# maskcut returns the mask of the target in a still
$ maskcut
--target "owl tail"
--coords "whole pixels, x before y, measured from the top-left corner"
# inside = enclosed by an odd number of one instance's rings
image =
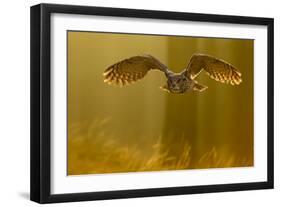
[[[207,89],[209,87],[202,85],[201,85],[197,83],[195,83],[193,87],[193,90],[201,92]]]

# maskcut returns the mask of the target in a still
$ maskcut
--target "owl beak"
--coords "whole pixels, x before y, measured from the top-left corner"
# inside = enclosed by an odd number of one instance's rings
[[[168,85],[163,85],[165,86],[162,86],[159,88],[165,91],[170,93],[170,91],[167,86]]]

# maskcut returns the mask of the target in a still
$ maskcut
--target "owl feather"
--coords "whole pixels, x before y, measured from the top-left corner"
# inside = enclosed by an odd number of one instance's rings
[[[115,84],[123,86],[137,81],[141,79],[151,70],[159,70],[165,73],[167,72],[167,67],[158,60],[152,56],[148,55],[144,55],[146,56],[135,56],[118,62],[110,66],[105,70],[103,74],[104,78],[104,82],[111,84]]]
[[[193,55],[186,69],[187,75],[190,75],[191,78],[194,79],[204,70],[205,70],[207,75],[208,75],[213,79],[220,82],[225,83],[229,83],[232,85],[237,85],[241,83],[242,81],[241,74],[235,67],[223,60],[207,55],[197,54],[199,55]]]

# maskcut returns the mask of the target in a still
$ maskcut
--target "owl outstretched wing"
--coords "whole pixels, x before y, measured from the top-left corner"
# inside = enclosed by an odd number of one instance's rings
[[[203,69],[212,79],[214,79],[223,83],[229,83],[232,85],[239,85],[242,81],[241,75],[242,76],[241,72],[229,63],[228,63],[223,60],[215,58],[211,56],[200,54],[195,54],[197,55],[193,55],[186,69],[186,74],[190,76],[193,79],[197,77]]]
[[[150,70],[155,69],[159,70],[165,73],[169,72],[168,71],[168,68],[156,58],[150,55],[145,55],[141,56],[134,56],[116,63],[110,66],[105,70],[103,74],[104,78],[104,82],[111,84],[115,84],[123,86],[137,81],[143,78]]]

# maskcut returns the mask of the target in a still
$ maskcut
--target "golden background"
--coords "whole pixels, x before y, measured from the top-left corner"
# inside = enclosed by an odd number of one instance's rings
[[[68,38],[68,175],[102,173],[187,169],[232,167],[253,166],[253,50],[254,40],[167,36],[82,32],[68,31]],[[241,71],[243,82],[238,86],[233,86],[216,82],[203,73],[200,74],[197,80],[208,87],[207,91],[199,92],[194,91],[184,94],[173,94],[162,91],[159,87],[165,85],[165,75],[158,71],[150,71],[146,77],[137,83],[124,87],[112,86],[104,83],[102,73],[109,66],[121,60],[135,55],[150,54],[157,58],[175,72],[180,72],[187,64],[193,53],[199,53],[211,55],[229,62]]]

